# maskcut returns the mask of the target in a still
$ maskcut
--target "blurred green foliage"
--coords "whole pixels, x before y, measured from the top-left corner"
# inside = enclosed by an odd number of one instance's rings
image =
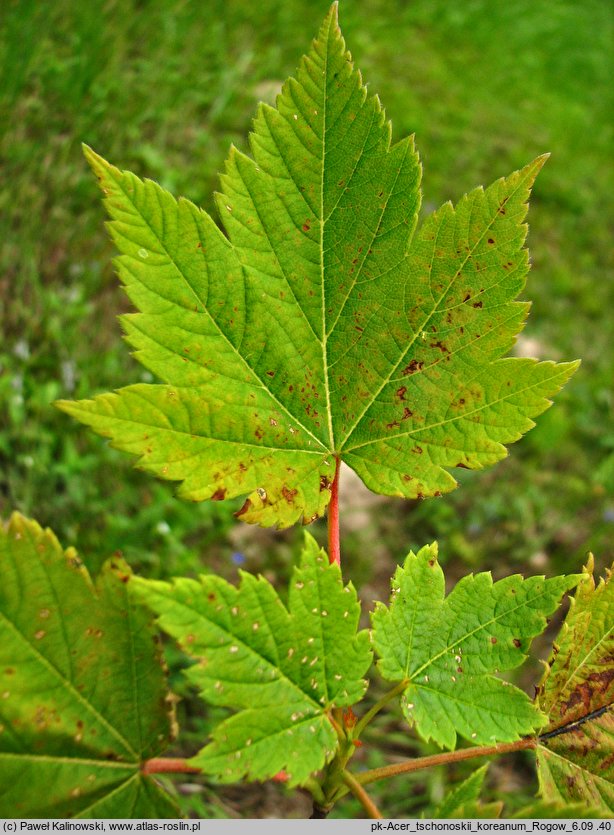
[[[2,0],[0,8],[0,517],[16,509],[54,527],[64,544],[76,544],[94,569],[116,549],[150,577],[213,569],[232,577],[239,563],[284,577],[301,533],[298,529],[263,540],[259,531],[242,531],[240,544],[227,538],[235,524],[227,504],[184,505],[174,499],[172,487],[132,470],[127,459],[53,409],[56,397],[80,398],[150,377],[129,357],[114,315],[129,308],[110,268],[113,250],[104,230],[99,194],[79,149],[84,140],[111,161],[213,210],[212,194],[231,141],[244,149],[257,100],[273,101],[281,83],[292,71],[327,10],[328,0],[87,0]],[[614,214],[613,67],[614,6],[601,0],[464,0],[463,4],[440,0],[340,0],[341,26],[359,67],[388,110],[395,139],[414,131],[424,164],[424,197],[427,210],[514,170],[546,150],[553,156],[537,181],[529,217],[533,266],[526,295],[535,305],[519,348],[545,359],[583,359],[583,366],[553,407],[504,463],[485,473],[460,472],[461,489],[442,499],[416,503],[390,502],[367,518],[363,531],[347,536],[345,560],[354,579],[383,595],[395,560],[437,537],[444,559],[473,567],[491,567],[498,576],[514,570],[551,573],[577,569],[589,548],[603,567],[614,557],[614,442],[613,405],[614,264],[611,240]],[[381,803],[391,815],[436,807],[445,785],[440,771],[382,788]],[[184,801],[193,814],[214,814],[208,787]],[[415,741],[397,740],[405,756]],[[353,814],[350,800],[338,814]],[[359,754],[378,765],[376,753]],[[385,739],[400,731],[384,727]]]

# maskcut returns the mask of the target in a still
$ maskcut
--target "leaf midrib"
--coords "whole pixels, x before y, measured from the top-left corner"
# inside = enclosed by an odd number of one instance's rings
[[[11,759],[32,761],[36,763],[63,764],[73,764],[105,769],[110,769],[121,770],[130,772],[130,779],[135,773],[138,774],[138,763],[123,763],[100,759],[95,759],[83,757],[71,757],[65,756],[43,755],[29,753],[13,752],[0,752],[0,760],[11,760]]]
[[[320,191],[320,244],[319,248],[320,262],[321,302],[321,318],[322,338],[321,342],[324,383],[324,387],[326,395],[326,405],[330,443],[330,449],[334,451],[335,449],[328,364],[328,354],[327,343],[328,337],[326,325],[326,289],[324,259],[324,232],[325,226],[324,207],[325,165],[326,151],[326,124],[328,92],[328,60],[330,45],[330,30],[331,22],[329,23],[329,27],[324,58],[324,79],[322,105],[322,141]],[[331,16],[330,21],[335,17]]]
[[[441,426],[445,426],[470,417],[493,407],[509,399],[544,385],[544,380],[537,380],[537,381],[521,389],[516,389],[510,392],[505,396],[488,402],[477,408],[459,415],[424,426],[392,435],[389,438],[382,436],[366,441],[344,450],[344,452],[349,453],[361,448],[384,441],[394,441],[397,439],[425,432]],[[559,365],[559,371],[548,378],[551,381],[568,374],[568,367],[561,370]],[[553,369],[558,367],[553,365]],[[428,444],[428,440],[423,443]]]
[[[112,415],[106,417],[109,422],[127,423],[176,434],[185,435],[189,437],[207,441],[218,441],[239,446],[250,447],[261,450],[284,451],[310,455],[318,455],[329,454],[324,446],[319,450],[311,450],[294,447],[269,446],[261,444],[257,444],[247,441],[222,438],[217,438],[211,435],[198,435],[193,432],[178,429],[174,426],[164,427],[157,424],[147,423],[143,420],[138,420],[131,418]],[[78,413],[91,414],[89,410],[76,408],[77,403],[89,401],[65,401],[59,400],[57,404],[66,404],[70,407],[69,411],[74,414]],[[110,395],[100,395],[97,399],[101,398],[105,399]]]

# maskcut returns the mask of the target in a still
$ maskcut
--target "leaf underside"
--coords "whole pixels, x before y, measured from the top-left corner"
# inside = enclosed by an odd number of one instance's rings
[[[556,642],[554,656],[549,662],[537,696],[538,705],[548,716],[548,732],[554,734],[541,739],[537,752],[540,792],[544,800],[552,802],[581,803],[614,815],[614,585],[611,580],[611,572],[596,585],[593,576],[593,561],[591,556],[584,578],[571,602],[570,609]]]
[[[64,552],[53,534],[15,513],[6,527],[0,526],[0,727],[0,817],[107,817],[177,818],[178,810],[171,798],[140,771],[140,762],[165,750],[172,734],[172,721],[161,660],[155,646],[146,611],[129,600],[126,593],[127,566],[119,559],[107,564],[94,586],[72,548]]]
[[[216,727],[212,741],[191,761],[205,772],[228,782],[243,778],[264,780],[285,769],[291,785],[300,784],[332,758],[337,746],[337,737],[328,716],[332,708],[352,705],[361,698],[367,685],[362,677],[372,663],[367,631],[357,632],[360,607],[352,584],[344,587],[338,566],[332,566],[312,538],[307,537],[300,564],[293,572],[287,609],[267,580],[242,572],[238,588],[215,576],[203,576],[197,581],[181,578],[171,584],[134,578],[131,583],[136,593],[157,614],[161,627],[175,638],[189,655],[200,660],[187,672],[207,702],[239,711]]]
[[[401,700],[404,715],[423,737],[451,749],[456,746],[457,734],[476,744],[513,741],[543,725],[545,718],[523,692],[492,674],[514,669],[524,661],[532,639],[546,628],[546,617],[555,611],[563,594],[577,583],[578,576],[552,578],[511,576],[494,583],[489,572],[463,577],[446,598],[443,572],[437,561],[437,548],[435,544],[421,549],[417,555],[410,552],[403,566],[398,568],[393,579],[390,605],[377,604],[372,616],[374,647],[379,656],[378,667],[384,679],[408,683]]]
[[[161,384],[136,384],[88,401],[62,402],[58,406],[139,459],[138,467],[180,483],[179,495],[193,501],[249,496],[239,514],[247,521],[283,527],[320,516],[328,505],[337,456],[351,466],[374,492],[409,498],[439,495],[456,487],[450,468],[482,469],[506,456],[506,447],[530,428],[577,366],[504,357],[523,325],[529,305],[514,301],[524,287],[528,266],[525,217],[530,189],[544,158],[433,213],[415,233],[420,202],[421,167],[411,137],[391,145],[391,128],[377,97],[369,94],[344,45],[333,6],[295,76],[285,83],[275,108],[260,104],[250,139],[251,157],[232,148],[216,201],[226,236],[208,215],[183,198],[177,200],[154,183],[114,168],[89,149],[85,151],[106,197],[111,234],[122,255],[116,260],[119,274],[138,313],[121,317],[136,358],[162,380]]]

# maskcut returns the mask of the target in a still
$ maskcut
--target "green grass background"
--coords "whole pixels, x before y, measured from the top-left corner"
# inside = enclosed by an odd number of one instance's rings
[[[16,508],[54,528],[65,545],[76,544],[92,569],[116,549],[151,577],[204,569],[234,575],[237,563],[284,578],[300,538],[300,529],[267,538],[252,530],[236,539],[231,505],[183,505],[174,498],[172,488],[132,469],[127,459],[52,408],[55,398],[80,398],[150,377],[129,356],[114,315],[129,308],[113,274],[100,197],[79,148],[84,141],[117,165],[153,179],[211,211],[219,172],[231,141],[243,149],[258,99],[272,100],[282,81],[292,72],[327,10],[327,3],[302,0],[53,0],[2,0],[0,12],[0,517]],[[443,499],[417,503],[391,502],[364,517],[362,529],[345,537],[346,573],[381,594],[394,565],[410,549],[436,538],[452,572],[491,567],[498,576],[517,570],[531,573],[576,570],[590,549],[601,568],[614,559],[613,284],[613,68],[614,6],[604,0],[412,0],[341,0],[340,19],[346,40],[372,91],[378,92],[392,120],[395,139],[413,131],[424,163],[424,200],[428,209],[508,173],[548,150],[553,155],[538,179],[531,206],[529,241],[533,264],[525,297],[535,302],[525,335],[531,352],[545,359],[583,359],[581,369],[537,427],[493,471],[461,473],[462,489]],[[436,773],[382,790],[387,815],[404,814],[437,801],[448,779]],[[213,813],[208,787],[185,802],[194,813]],[[394,726],[384,729],[393,748],[407,749],[407,734]],[[264,794],[260,793],[246,813],[261,814]],[[285,799],[277,788],[271,802],[279,813]],[[247,806],[244,794],[221,813]],[[200,738],[208,718],[200,719],[193,736]]]

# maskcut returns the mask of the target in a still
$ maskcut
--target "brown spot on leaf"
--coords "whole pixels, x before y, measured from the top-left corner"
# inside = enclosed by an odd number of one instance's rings
[[[211,497],[211,500],[216,501],[221,501],[225,499],[226,495],[226,489],[222,487],[218,487]]]
[[[413,453],[421,455],[423,452],[422,448],[420,446],[416,446],[412,448],[412,451]]]
[[[404,421],[410,418],[413,414],[413,413],[407,406],[406,408],[405,406],[403,415],[401,419],[402,420]]]
[[[298,492],[298,489],[291,489],[284,485],[283,484],[282,490],[282,494],[287,503],[291,505],[294,503],[294,499]]]
[[[406,386],[402,386],[395,392],[396,396],[399,400],[403,400],[405,399],[405,395],[407,391],[407,387]]]
[[[478,301],[478,302],[473,303],[473,307],[476,308],[483,308],[483,303],[482,301]]]
[[[320,492],[324,491],[325,490],[330,490],[332,482],[331,481],[326,475],[322,475],[320,478]]]
[[[450,353],[448,348],[440,341],[434,343],[430,343],[430,347],[437,348],[441,351],[446,353]]]
[[[498,642],[496,637],[495,636],[491,636],[490,638],[490,642],[493,644],[496,644]]]
[[[599,763],[599,768],[605,771],[609,771],[610,767],[614,764],[614,754],[607,757]]]
[[[459,462],[455,465],[457,468],[470,469],[470,467],[466,464],[463,462]]]
[[[488,238],[488,243],[489,245],[493,245],[495,242],[493,238]]]
[[[239,517],[244,514],[248,512],[252,506],[251,499],[247,498],[242,506],[235,514],[236,517]]]
[[[519,639],[515,638],[513,640],[513,644],[516,648],[520,648],[521,646],[521,642]]]
[[[415,373],[423,369],[424,363],[415,359],[414,359],[403,369],[402,374],[405,376]]]
[[[311,226],[310,225],[310,221],[309,219],[305,221],[302,227],[303,231],[306,232],[310,231]]]
[[[595,704],[600,701],[599,697],[605,694],[608,690],[614,678],[614,668],[610,667],[600,672],[594,672],[589,675],[586,680],[580,683],[571,694],[568,700],[561,705],[561,715],[564,715],[572,711],[580,705],[585,713],[595,708]]]
[[[386,428],[389,429],[397,428],[401,426],[400,425],[399,422],[395,420],[393,422],[386,424]]]
[[[275,375],[275,371],[274,370],[270,370],[266,372],[267,376],[271,377],[272,379]]]

